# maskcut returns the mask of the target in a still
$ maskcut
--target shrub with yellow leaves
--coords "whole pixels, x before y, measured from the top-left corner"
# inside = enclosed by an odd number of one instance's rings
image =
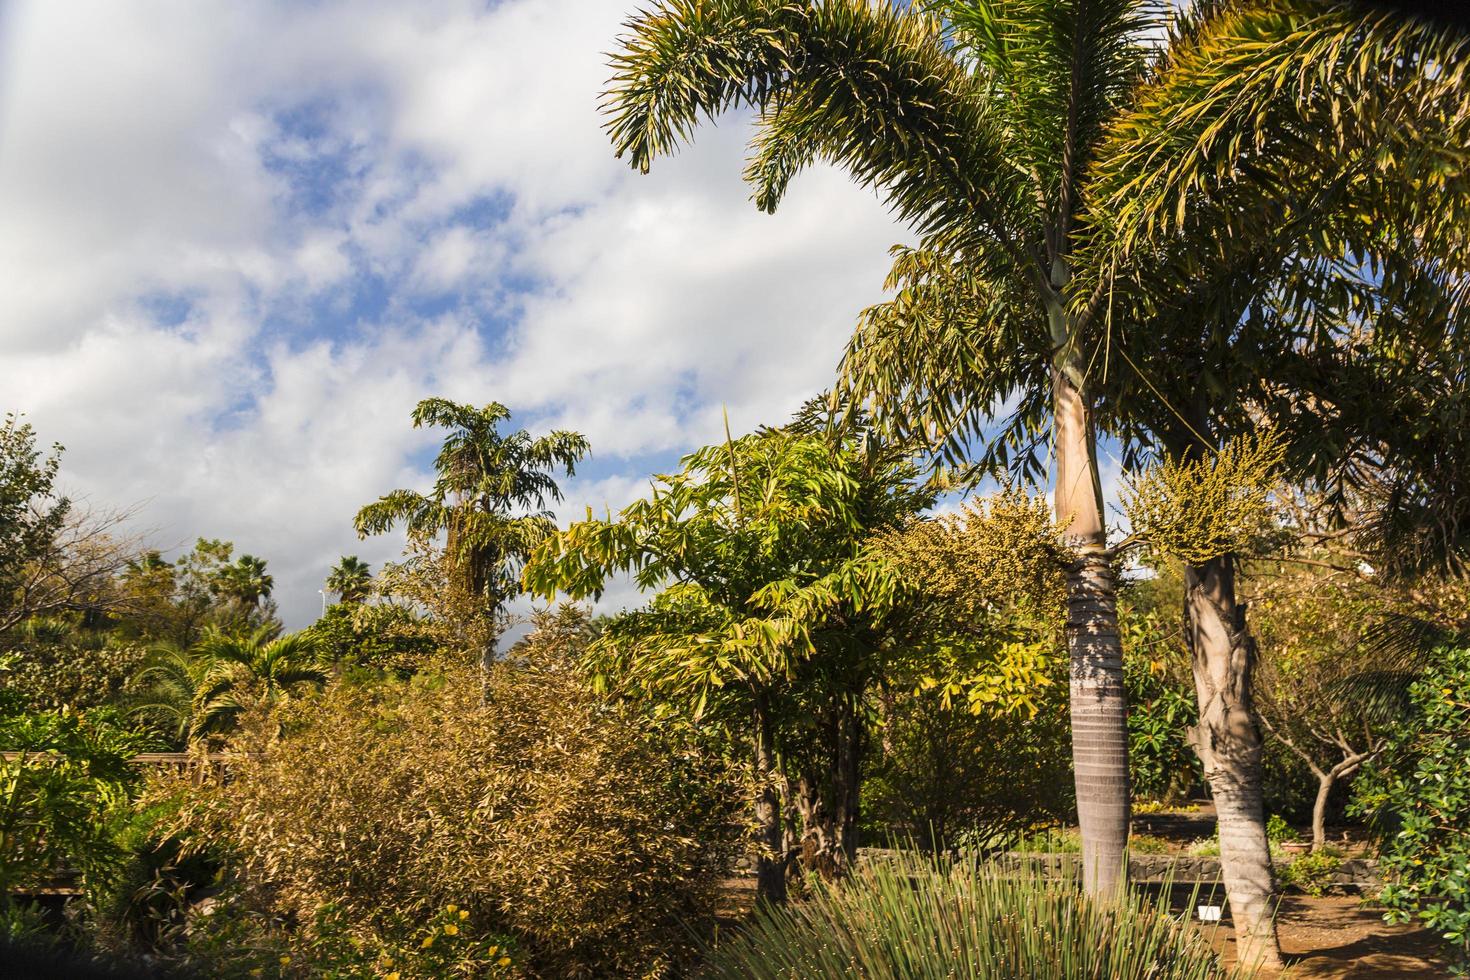
[[[691,946],[691,930],[712,917],[715,885],[733,859],[742,833],[737,814],[743,800],[729,769],[592,692],[565,649],[565,623],[547,623],[544,642],[534,638],[486,673],[467,669],[369,687],[338,683],[312,701],[292,706],[241,737],[235,749],[255,753],[232,768],[229,779],[192,794],[184,830],[229,856],[243,888],[241,903],[283,923],[303,923],[291,933],[292,950],[326,963],[352,945],[378,956],[388,949],[399,977],[484,975],[487,968],[531,976],[651,976],[676,963]],[[426,973],[414,963],[454,951],[454,957]],[[458,972],[461,959],[481,972]]]

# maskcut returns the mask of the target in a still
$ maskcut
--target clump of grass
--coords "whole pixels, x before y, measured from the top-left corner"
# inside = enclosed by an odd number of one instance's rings
[[[1033,873],[1002,873],[969,854],[945,866],[921,855],[908,854],[890,862],[863,867],[846,883],[816,883],[809,899],[783,908],[761,908],[746,929],[710,952],[701,975],[712,980],[787,980],[798,977],[819,980],[859,977],[875,980],[961,977],[1042,980],[1227,980],[1244,975],[1223,967],[1205,937],[1170,914],[1166,899],[1127,893],[1112,901],[1092,901],[1071,881],[1044,879]]]

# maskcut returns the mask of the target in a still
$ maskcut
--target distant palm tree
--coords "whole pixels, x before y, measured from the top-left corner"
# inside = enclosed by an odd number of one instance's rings
[[[186,649],[170,644],[156,647],[134,681],[143,693],[134,701],[133,712],[141,717],[150,717],[166,726],[183,743],[227,730],[241,711],[255,704],[280,702],[303,685],[321,685],[327,677],[313,640],[301,633],[276,638],[274,627],[267,626],[245,636],[227,634],[211,628],[200,642]]]
[[[221,569],[215,584],[216,591],[221,595],[236,602],[243,607],[254,607],[270,597],[273,589],[273,577],[266,572],[266,560],[244,553],[233,563]]]
[[[330,591],[338,594],[340,602],[347,604],[359,603],[367,597],[372,583],[372,574],[369,565],[353,555],[342,557],[330,573],[326,581],[326,588]]]
[[[557,467],[574,476],[575,466],[589,451],[588,441],[579,433],[558,430],[536,438],[523,429],[503,436],[497,426],[511,417],[505,405],[493,402],[483,408],[432,397],[417,404],[412,417],[414,428],[429,426],[450,429],[434,464],[437,478],[430,494],[398,489],[359,510],[354,523],[360,537],[381,534],[402,521],[412,541],[431,541],[443,532],[455,586],[484,603],[489,616],[499,618],[507,601],[521,592],[520,571],[533,549],[556,529],[548,504],[562,500],[553,472]]]

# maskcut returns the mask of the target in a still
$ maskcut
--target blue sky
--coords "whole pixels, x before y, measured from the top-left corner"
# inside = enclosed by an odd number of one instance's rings
[[[609,48],[633,6],[599,0],[253,3],[135,1],[7,4],[0,26],[0,377],[4,409],[26,411],[44,439],[64,442],[66,488],[98,508],[138,506],[135,526],[165,549],[215,535],[270,560],[282,613],[293,628],[311,620],[326,569],[343,552],[380,563],[400,550],[397,537],[358,543],[349,524],[357,506],[396,486],[426,486],[434,437],[409,429],[409,410],[424,395],[508,403],[519,426],[576,428],[590,436],[595,456],[567,487],[567,514],[626,503],[684,451],[720,436],[724,406],[738,430],[781,419],[829,380],[856,312],[878,298],[888,246],[907,237],[872,196],[827,169],[803,176],[779,216],[757,214],[739,178],[746,130],[740,119],[703,131],[696,145],[642,178],[613,158],[596,110]]]
[[[822,167],[800,177],[777,216],[757,214],[739,177],[747,126],[738,118],[702,130],[695,145],[641,177],[613,158],[596,108],[609,50],[634,4],[603,0],[220,2],[169,0],[29,2],[0,7],[0,301],[0,409],[26,411],[45,439],[64,442],[67,489],[99,508],[137,506],[135,526],[167,550],[213,535],[269,560],[287,625],[304,626],[319,608],[318,587],[338,555],[356,552],[376,566],[400,551],[399,537],[357,542],[350,527],[357,506],[396,486],[428,487],[434,436],[408,427],[413,403],[428,395],[509,405],[519,426],[573,428],[589,435],[595,455],[567,487],[566,515],[628,503],[683,452],[720,437],[725,407],[737,431],[780,420],[828,383],[857,312],[879,298],[889,245],[909,238],[872,195]]]

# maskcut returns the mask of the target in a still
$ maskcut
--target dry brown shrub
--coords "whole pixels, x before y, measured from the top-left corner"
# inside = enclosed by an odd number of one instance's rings
[[[233,748],[259,754],[233,766],[228,781],[194,793],[184,821],[197,838],[231,854],[252,905],[308,930],[317,911],[332,904],[364,936],[426,919],[451,902],[470,912],[477,930],[515,937],[518,965],[542,976],[652,976],[664,972],[690,946],[690,932],[711,919],[715,886],[738,847],[740,794],[722,765],[671,741],[589,691],[569,659],[550,643],[522,645],[486,675],[467,669],[402,683],[367,687],[339,684],[247,731]]]

